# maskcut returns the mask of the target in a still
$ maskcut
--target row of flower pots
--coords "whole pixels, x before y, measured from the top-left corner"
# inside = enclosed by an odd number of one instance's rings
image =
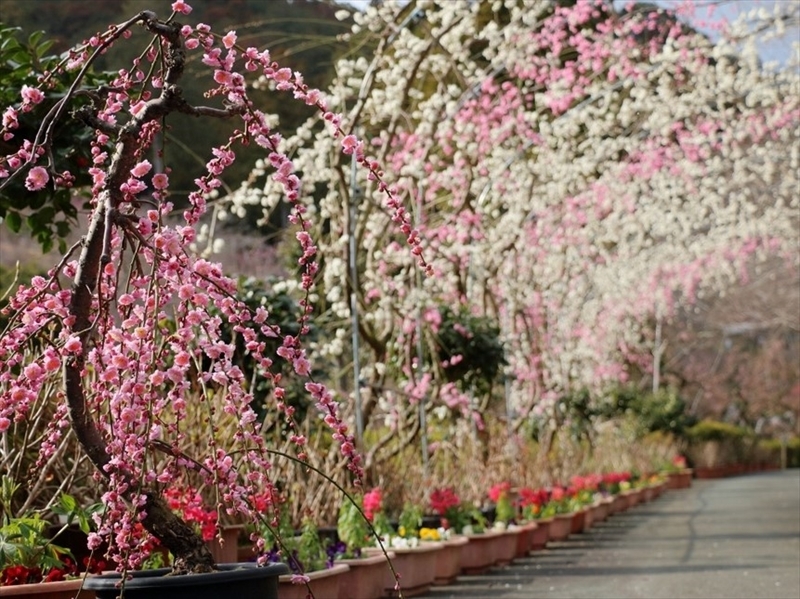
[[[480,575],[494,567],[508,565],[515,560],[545,548],[547,543],[565,541],[570,535],[583,533],[610,516],[659,497],[668,487],[666,481],[656,485],[625,491],[615,496],[600,499],[592,505],[574,512],[499,530],[488,530],[484,533],[459,535],[437,542],[423,542],[415,547],[395,548],[391,552],[393,566],[398,575],[404,596],[411,597],[426,593],[432,586],[451,584],[461,575]],[[395,578],[379,550],[369,550],[365,558],[340,561],[349,566],[349,570],[342,573],[327,571],[330,577],[339,577],[338,595],[315,585],[320,579],[310,581],[317,596],[356,599],[380,599],[397,596]],[[285,581],[279,589],[279,599],[288,599],[305,596],[306,590],[303,585],[290,585],[287,577],[282,577]]]
[[[596,493],[594,502],[569,512],[527,521],[519,525],[498,526],[479,533],[466,532],[433,540],[423,540],[413,547],[390,547],[391,568],[382,552],[376,548],[366,548],[359,559],[336,559],[333,567],[308,573],[308,582],[317,597],[348,599],[375,599],[397,596],[396,586],[402,586],[404,596],[411,597],[425,593],[431,586],[451,584],[459,575],[474,575],[483,573],[491,568],[510,564],[513,560],[545,548],[547,543],[562,541],[572,534],[582,533],[611,515],[656,498],[667,488],[681,488],[691,483],[691,471],[682,471],[670,476],[661,482],[637,488],[623,488],[614,495]],[[84,589],[78,594],[79,581],[74,580],[61,583],[33,584],[0,588],[0,597],[30,597],[34,599],[102,599],[103,595]],[[213,542],[209,545],[217,563],[226,564],[252,560],[252,551],[245,553],[236,545],[242,527],[228,527],[224,532],[224,543]],[[297,584],[297,575],[282,574],[277,582],[277,599],[305,598],[309,592],[305,584]]]

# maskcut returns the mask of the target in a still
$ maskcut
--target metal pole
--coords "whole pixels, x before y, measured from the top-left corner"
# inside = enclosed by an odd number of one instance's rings
[[[427,434],[426,406],[427,400],[427,393],[420,398],[418,409],[418,414],[420,426],[421,443],[421,447],[423,467],[423,472],[426,477],[428,475],[429,452]],[[418,306],[416,328],[417,338],[417,367],[419,377],[423,376],[423,366],[424,348],[422,340],[422,315],[421,310]],[[418,228],[421,218],[423,189],[421,183],[418,187],[417,211],[415,223]],[[419,269],[416,269],[416,279],[418,287],[421,289],[422,285],[421,275]]]
[[[350,300],[352,339],[355,414],[356,428],[356,445],[362,448],[364,427],[360,391],[361,384],[360,369],[360,343],[358,309],[357,300],[358,272],[356,256],[356,228],[357,200],[361,192],[356,182],[357,166],[357,161],[354,153],[352,160],[349,205],[349,221],[348,225],[349,243],[349,260],[351,283]]]
[[[652,386],[652,391],[654,395],[658,392],[660,384],[660,378],[661,360],[663,351],[662,336],[662,318],[661,314],[660,303],[656,303],[656,322],[654,346],[654,353],[653,351],[654,362]]]
[[[429,452],[427,436],[426,405],[427,393],[420,398],[418,409],[418,414],[420,426],[421,444],[421,449],[424,475],[427,475],[428,470]],[[423,349],[422,336],[421,315],[418,310],[417,321],[417,352],[418,356],[417,361],[417,369],[419,378],[423,376]]]

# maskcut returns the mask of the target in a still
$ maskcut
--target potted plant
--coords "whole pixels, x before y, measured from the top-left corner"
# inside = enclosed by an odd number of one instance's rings
[[[52,131],[70,114],[89,132],[90,215],[86,234],[48,273],[20,287],[8,302],[7,324],[0,334],[0,434],[5,434],[52,383],[59,388],[51,397],[57,416],[43,443],[44,456],[70,427],[102,485],[104,510],[87,542],[93,550],[106,541],[118,575],[93,579],[92,586],[100,597],[116,596],[124,584],[126,598],[143,597],[150,586],[165,585],[156,595],[199,597],[202,590],[218,596],[221,588],[240,597],[274,595],[285,565],[265,566],[264,538],[252,536],[261,563],[221,568],[196,528],[171,509],[163,490],[192,481],[209,491],[217,512],[257,525],[268,515],[277,484],[269,477],[273,452],[263,437],[248,380],[232,358],[236,346],[220,333],[223,323],[245,340],[246,351],[256,366],[256,377],[266,381],[272,408],[285,422],[282,435],[296,447],[296,460],[304,461],[306,439],[293,424],[293,410],[274,364],[283,362],[300,379],[356,479],[362,477],[360,457],[330,391],[309,378],[310,366],[302,341],[309,328],[311,291],[317,266],[306,213],[300,202],[300,181],[268,118],[249,98],[246,80],[250,74],[316,111],[347,153],[369,173],[389,202],[399,227],[410,227],[408,215],[384,182],[377,163],[365,154],[363,144],[341,128],[341,118],[329,110],[322,95],[304,84],[301,75],[277,64],[266,50],[241,46],[234,31],[216,35],[207,24],[179,24],[192,10],[184,0],[176,0],[165,20],[145,10],[69,51],[35,86],[24,86],[19,104],[3,109],[2,134],[12,153],[0,159],[0,193],[18,186],[31,195],[70,187],[76,179],[57,158]],[[286,335],[263,308],[252,309],[236,297],[236,283],[217,265],[191,251],[209,202],[240,147],[249,143],[263,148],[277,183],[284,189],[301,252],[297,269],[303,310],[297,335]],[[179,213],[170,190],[169,154],[163,151],[165,119],[181,114],[197,118],[236,120],[229,139],[212,151]],[[130,67],[119,70],[109,85],[90,87],[85,76],[100,55],[129,38],[144,46]],[[180,84],[188,57],[209,66],[212,84],[205,98],[185,98]],[[138,574],[153,537],[172,555],[172,568]],[[190,405],[205,412],[204,444],[188,445],[184,425]],[[41,104],[45,107],[33,138],[18,137],[18,123]],[[48,98],[53,73],[71,72],[72,84],[64,95]],[[418,236],[409,236],[413,253],[426,268]],[[219,432],[222,418],[232,419],[230,435]],[[281,341],[275,354],[267,353],[267,339]],[[256,495],[266,496],[267,510],[256,508]],[[242,591],[231,586],[238,574],[244,582]],[[32,348],[31,360],[22,362],[23,350]],[[131,35],[142,27],[144,36]]]
[[[276,563],[284,562],[288,564],[293,574],[284,574],[279,578],[278,593],[280,599],[304,599],[308,594],[308,587],[312,588],[315,595],[322,597],[338,597],[343,575],[349,571],[349,566],[341,563],[335,565],[334,557],[323,544],[317,527],[312,518],[308,515],[303,519],[300,534],[296,534],[286,517],[281,518],[281,525],[270,534],[265,534],[266,539],[272,537],[273,542],[269,560]]]
[[[490,488],[488,494],[489,498],[494,504],[494,520],[492,524],[492,530],[504,532],[502,544],[498,544],[498,548],[495,563],[497,565],[507,565],[519,554],[523,555],[527,554],[530,538],[527,530],[517,525],[516,520],[516,510],[510,496],[511,484],[505,481],[494,485]]]
[[[386,573],[389,568],[383,555],[379,553],[369,554],[362,550],[375,545],[375,535],[364,512],[364,498],[345,498],[340,508],[337,524],[337,534],[341,544],[335,548],[334,558],[336,563],[348,565],[350,569],[342,575],[339,589],[339,599],[378,599],[383,596]],[[388,555],[390,560],[395,554],[389,550]]]
[[[549,497],[548,502],[553,514],[553,520],[549,527],[549,541],[563,541],[568,537],[572,530],[572,523],[573,517],[570,502],[570,497],[566,488],[556,485],[549,490]]]
[[[477,506],[461,500],[452,488],[434,490],[431,495],[431,506],[436,513],[446,515],[442,519],[442,524],[449,526],[448,530],[458,532],[467,539],[467,543],[461,545],[460,558],[461,573],[469,575],[483,573],[496,562],[498,548],[505,530],[489,530],[487,518]]]
[[[569,509],[572,514],[572,520],[571,533],[575,534],[582,533],[589,529],[591,525],[591,507],[594,502],[594,492],[596,489],[597,481],[592,476],[580,476],[576,475],[571,478],[569,487],[567,491],[569,498]]]
[[[392,570],[386,570],[384,574],[383,587],[384,594],[391,596],[401,589],[404,596],[412,596],[426,592],[434,582],[437,568],[438,554],[443,548],[443,544],[436,542],[422,543],[418,534],[421,527],[423,512],[419,507],[409,502],[405,502],[402,510],[398,517],[396,527],[391,525],[384,509],[382,491],[378,487],[366,494],[364,500],[365,512],[378,534],[378,543],[380,547],[367,550],[367,555],[374,555],[385,547],[390,549],[394,556],[392,560]]]
[[[534,489],[525,487],[519,490],[519,503],[521,508],[523,521],[535,522],[536,526],[533,532],[531,540],[531,550],[539,550],[544,549],[549,539],[549,528],[555,514],[555,506],[548,503],[548,492],[544,489]]]
[[[83,579],[87,573],[99,573],[105,568],[105,562],[93,556],[78,558],[68,547],[59,545],[61,535],[75,522],[85,534],[89,531],[88,511],[80,509],[71,496],[62,494],[51,512],[63,516],[63,524],[52,534],[52,524],[37,511],[14,517],[13,498],[20,486],[6,476],[1,476],[0,484],[0,596],[31,596],[43,599],[91,599],[95,594],[83,588]]]

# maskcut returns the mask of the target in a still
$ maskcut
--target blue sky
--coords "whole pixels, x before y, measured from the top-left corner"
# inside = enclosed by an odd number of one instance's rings
[[[759,50],[763,61],[778,61],[784,64],[788,59],[792,50],[792,42],[800,42],[800,30],[797,26],[786,30],[786,35],[781,39],[775,40],[761,46]],[[770,11],[775,4],[796,2],[800,0],[729,0],[718,5],[715,14],[723,16],[731,20],[735,19],[741,12],[746,12],[753,8],[763,7]],[[369,5],[370,0],[339,0],[343,4],[349,4],[358,9],[362,9]],[[653,0],[658,4],[666,6],[679,4],[682,0]],[[696,0],[698,6],[712,2],[716,4],[719,0]],[[698,17],[705,17],[705,9],[698,9]],[[705,32],[711,34],[713,38],[713,32]]]

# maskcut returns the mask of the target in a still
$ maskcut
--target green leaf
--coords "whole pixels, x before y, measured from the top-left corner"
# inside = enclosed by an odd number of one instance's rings
[[[64,511],[62,511],[56,513],[70,514],[76,511],[77,503],[74,497],[65,493],[64,492],[59,499],[58,507]]]
[[[5,218],[6,225],[11,231],[15,233],[19,232],[22,224],[22,220],[20,214],[17,212],[9,211]]]
[[[34,48],[42,37],[44,32],[40,30],[33,32],[29,37],[27,42]]]
[[[38,237],[38,241],[40,242],[42,249],[42,253],[48,253],[53,247],[53,240],[51,235],[47,231],[44,235],[40,234]]]

